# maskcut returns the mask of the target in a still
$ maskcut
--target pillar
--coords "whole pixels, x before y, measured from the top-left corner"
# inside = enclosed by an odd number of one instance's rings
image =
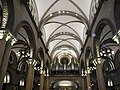
[[[103,74],[102,67],[101,69],[101,64],[98,63],[96,66],[96,72],[98,85],[99,90],[106,90],[106,86]]]
[[[40,85],[39,90],[43,90],[44,88],[44,72],[43,68],[40,68]]]
[[[12,34],[7,31],[4,30],[0,30],[0,90],[2,90],[3,83],[4,81],[4,77],[5,77],[8,65],[9,58],[11,51],[11,46],[17,41],[12,35]]]
[[[86,74],[85,76],[85,72],[82,68],[81,79],[81,86],[82,90],[85,90],[85,80]]]
[[[87,86],[88,90],[92,90],[91,86],[91,82],[90,73],[90,68],[88,66],[87,71],[87,77],[86,75],[87,81]]]
[[[104,78],[103,71],[102,70],[101,63],[102,59],[99,53],[99,47],[100,49],[99,45],[99,41],[97,41],[96,46],[96,54],[97,56],[95,60],[94,59],[94,63],[96,67],[96,73],[98,85],[99,90],[106,90],[106,84]]]
[[[46,82],[45,87],[46,85],[46,90],[49,90],[50,86],[49,85],[49,76],[46,76]]]
[[[36,61],[32,59],[30,59],[29,62],[29,66],[27,76],[26,82],[26,86],[25,90],[32,90],[33,88],[34,75],[34,66],[36,65]]]
[[[7,42],[3,39],[0,39],[0,67],[1,65],[2,59],[4,54],[6,43]]]
[[[47,67],[46,76],[46,85],[45,83],[46,87],[46,90],[49,90],[50,87],[49,82],[49,69]]]
[[[81,78],[81,86],[82,90],[85,90],[85,77],[83,75]]]
[[[8,42],[5,46],[4,54],[2,60],[0,68],[0,90],[2,90],[3,83],[4,81],[4,77],[5,77],[8,65],[9,58],[11,50],[11,47],[9,43]]]

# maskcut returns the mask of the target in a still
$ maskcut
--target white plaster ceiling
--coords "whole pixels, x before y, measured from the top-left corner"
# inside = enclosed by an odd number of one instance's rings
[[[88,22],[89,18],[90,9],[91,1],[93,0],[35,0],[38,8],[38,10],[40,21],[39,19],[40,23],[38,24],[40,24],[39,28],[42,32],[43,35],[42,36],[44,42],[49,51],[50,56],[51,56],[53,60],[55,56],[62,55],[72,54],[74,58],[75,56],[77,59],[80,54],[81,50],[81,49],[85,41],[86,35],[85,33],[89,26]]]

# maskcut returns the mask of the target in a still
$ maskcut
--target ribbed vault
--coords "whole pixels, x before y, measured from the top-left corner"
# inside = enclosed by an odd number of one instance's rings
[[[42,33],[42,37],[45,44],[49,51],[49,54],[51,57],[53,61],[56,58],[69,56],[69,55],[73,57],[71,58],[78,59],[79,56],[81,52],[81,48],[82,48],[85,41],[86,36],[85,34],[89,27],[89,15],[90,5],[92,0],[55,0],[36,0],[37,3],[40,21],[39,25],[39,29]]]

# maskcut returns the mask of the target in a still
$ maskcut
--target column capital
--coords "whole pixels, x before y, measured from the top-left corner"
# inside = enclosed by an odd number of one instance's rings
[[[101,64],[101,57],[98,57],[93,60],[93,63],[96,67],[97,64]]]
[[[35,59],[30,58],[27,62],[28,62],[29,65],[33,65],[36,66],[37,62]]]
[[[118,44],[120,43],[120,39],[119,41],[120,37],[120,30],[118,30],[118,32],[114,35],[112,39]]]
[[[41,76],[43,73],[45,76],[45,71],[41,66],[40,71]]]
[[[49,77],[49,74],[46,74],[46,77]]]
[[[91,69],[88,67],[87,66],[87,72],[86,70],[87,74],[87,75],[91,73]]]
[[[5,39],[5,41],[9,41],[12,46],[13,46],[13,44],[17,42],[17,40],[9,31],[5,30],[0,30],[0,39]]]

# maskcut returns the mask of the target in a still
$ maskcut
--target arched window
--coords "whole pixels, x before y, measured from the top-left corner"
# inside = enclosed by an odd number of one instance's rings
[[[112,87],[113,86],[113,82],[111,78],[108,78],[108,79],[107,83],[108,87]]]
[[[4,83],[10,83],[10,74],[8,72],[4,78]]]
[[[25,82],[24,78],[21,78],[19,82],[20,87],[21,86],[25,86]]]

